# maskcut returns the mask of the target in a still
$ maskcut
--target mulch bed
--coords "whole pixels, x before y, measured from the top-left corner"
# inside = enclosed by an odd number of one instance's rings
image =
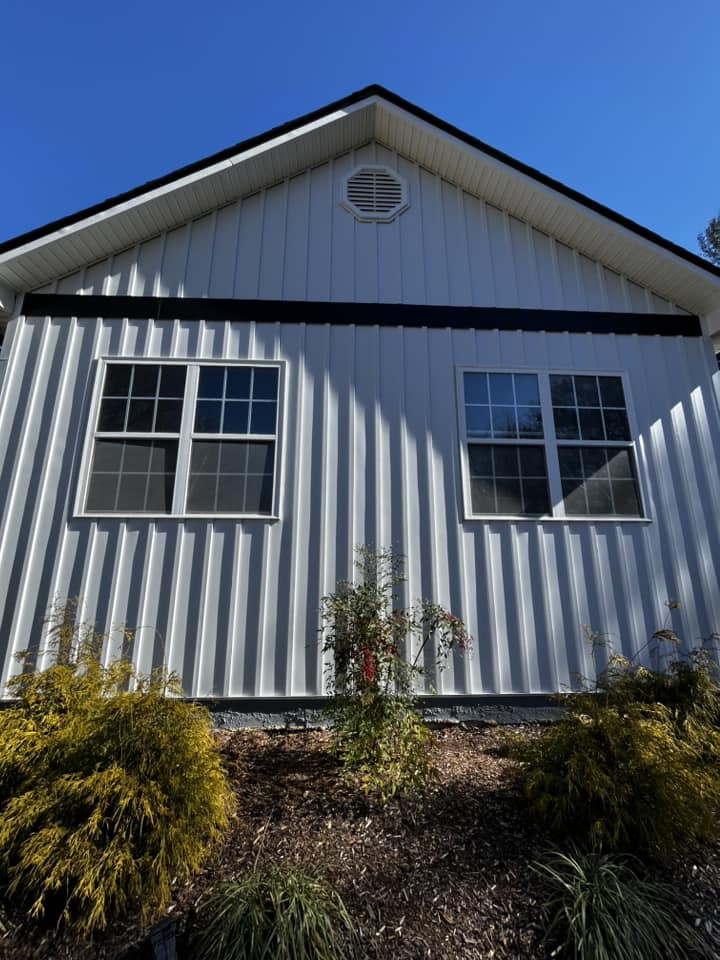
[[[183,926],[203,896],[217,881],[244,874],[253,867],[285,862],[300,865],[328,879],[341,894],[360,933],[360,956],[382,960],[419,960],[423,958],[471,960],[542,960],[551,954],[542,942],[543,905],[529,865],[548,843],[530,817],[512,779],[512,763],[502,755],[502,729],[490,727],[453,727],[435,731],[438,779],[421,797],[397,799],[381,809],[344,784],[338,767],[328,753],[326,731],[292,732],[236,731],[218,734],[238,798],[238,815],[224,845],[202,874],[178,890],[170,910]],[[93,944],[74,944],[24,928],[0,940],[0,957],[10,960],[126,960],[144,955],[139,930],[128,925],[112,927]],[[708,932],[720,931],[720,845],[679,866],[675,878],[690,917]],[[537,728],[527,727],[527,736],[537,735]]]

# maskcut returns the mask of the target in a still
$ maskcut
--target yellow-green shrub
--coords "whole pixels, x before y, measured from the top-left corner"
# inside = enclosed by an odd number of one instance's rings
[[[198,869],[210,846],[222,836],[230,814],[230,792],[214,743],[207,711],[166,695],[179,692],[165,673],[139,677],[124,658],[102,667],[97,660],[97,639],[91,632],[81,635],[76,646],[66,643],[77,627],[66,613],[63,627],[54,635],[57,663],[41,673],[23,673],[9,684],[18,703],[0,713],[0,876],[10,899],[24,906],[31,917],[60,921],[84,935],[135,908],[146,922],[166,906],[173,877],[188,878]]]
[[[696,839],[709,837],[715,829],[715,814],[720,796],[720,774],[716,763],[708,761],[707,738],[711,733],[706,725],[687,722],[680,733],[665,706],[628,703],[621,707],[605,705],[600,694],[588,694],[570,699],[566,713],[537,740],[512,742],[510,754],[523,762],[520,774],[523,788],[536,816],[552,832],[563,837],[572,837],[585,844],[599,844],[604,850],[634,852],[661,859]]]

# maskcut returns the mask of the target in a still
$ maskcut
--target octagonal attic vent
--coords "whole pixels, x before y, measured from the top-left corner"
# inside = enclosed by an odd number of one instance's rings
[[[408,207],[408,197],[407,184],[395,171],[384,165],[363,165],[352,171],[345,180],[343,194],[343,204],[359,221],[389,222],[393,220]]]

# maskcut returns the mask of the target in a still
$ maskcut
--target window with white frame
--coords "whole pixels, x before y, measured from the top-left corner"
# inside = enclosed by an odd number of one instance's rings
[[[105,363],[84,506],[85,512],[92,514],[237,515],[272,516],[276,486],[280,365],[250,363],[205,363],[109,362]]]
[[[487,515],[577,517],[641,517],[643,513],[623,382],[620,375],[592,375],[465,370],[461,372],[460,397],[466,512],[469,517]]]

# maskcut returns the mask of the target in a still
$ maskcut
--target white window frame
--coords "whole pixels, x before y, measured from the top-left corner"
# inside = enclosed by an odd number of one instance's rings
[[[456,399],[458,415],[459,446],[463,503],[463,517],[465,521],[478,521],[498,520],[533,523],[557,522],[604,523],[647,523],[652,521],[647,509],[647,497],[644,477],[639,460],[636,439],[639,435],[627,373],[623,370],[600,370],[543,368],[473,364],[456,367]],[[545,452],[548,488],[551,512],[543,515],[525,514],[473,513],[472,504],[468,444],[487,445],[542,446]],[[584,447],[616,447],[631,450],[641,511],[639,516],[615,514],[565,514],[558,451],[561,446]],[[544,437],[496,439],[479,437],[467,433],[464,388],[464,373],[532,374],[537,376]],[[569,376],[617,377],[621,379],[631,440],[621,441],[558,440],[556,435],[549,378],[554,375]]]
[[[281,360],[225,359],[105,356],[98,358],[90,410],[83,448],[74,516],[100,518],[107,520],[129,518],[153,520],[158,519],[222,519],[275,521],[279,519],[280,486],[284,429],[286,362]],[[271,513],[190,512],[186,508],[189,480],[191,450],[193,439],[204,440],[231,440],[274,441],[275,448]],[[150,440],[177,439],[178,445],[172,510],[168,512],[140,511],[97,511],[86,509],[96,439],[137,439]],[[97,427],[107,366],[111,364],[135,366],[143,365],[180,366],[186,369],[186,376],[181,423],[179,433],[99,431]],[[200,366],[271,368],[278,369],[276,434],[204,434],[194,431],[194,423]]]

